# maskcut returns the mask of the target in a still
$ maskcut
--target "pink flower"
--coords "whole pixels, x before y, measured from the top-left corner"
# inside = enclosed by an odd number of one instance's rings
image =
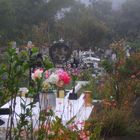
[[[71,64],[68,64],[68,68],[71,68]]]
[[[82,132],[81,130],[80,135],[81,140],[89,140],[89,139],[85,132],[83,130]]]
[[[60,70],[61,71],[57,71],[58,77],[59,75],[59,80],[61,80],[65,83],[63,84],[69,84],[71,79],[69,75],[66,71]]]
[[[77,125],[75,124],[70,124],[68,127],[69,129],[75,131],[77,129]]]
[[[58,71],[57,69],[55,73],[58,74],[63,73],[65,71],[62,69],[58,69]]]
[[[73,69],[72,71],[72,75],[77,76],[79,74],[79,70],[77,69]]]
[[[46,70],[45,73],[45,78],[47,79],[49,76],[49,71]]]
[[[43,70],[44,69],[36,69],[34,72],[34,74],[33,72],[31,76],[33,80],[40,79],[42,78]]]
[[[131,76],[132,80],[133,79],[137,77],[134,75]]]

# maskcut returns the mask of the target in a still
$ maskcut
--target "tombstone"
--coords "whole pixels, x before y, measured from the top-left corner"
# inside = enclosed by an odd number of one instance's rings
[[[15,49],[17,54],[19,53],[19,48],[17,48],[17,46],[16,41],[13,41],[12,44],[12,48]]]
[[[113,53],[111,56],[112,61],[116,61],[117,59],[116,53]]]
[[[130,57],[130,53],[128,48],[126,51],[126,57]]]
[[[80,49],[79,51],[79,57],[83,56],[82,55],[82,51]]]
[[[93,62],[95,63],[93,64],[95,69],[96,69],[100,68],[98,67],[98,63],[97,62]]]
[[[109,49],[108,48],[105,52],[105,57],[110,57],[111,53],[111,50]]]
[[[48,56],[49,54],[49,46],[46,42],[44,45],[43,44],[40,51],[42,54],[43,55]]]
[[[12,48],[16,48],[17,46],[16,41],[13,41],[12,44]]]
[[[32,48],[33,44],[32,45],[32,41],[28,41],[27,46],[28,48]]]
[[[62,38],[58,41],[62,43],[65,41],[62,39]]]

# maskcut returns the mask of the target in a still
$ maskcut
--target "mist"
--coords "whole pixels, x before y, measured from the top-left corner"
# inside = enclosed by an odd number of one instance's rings
[[[128,1],[126,0],[112,0],[112,9],[115,10],[119,10],[124,2]]]
[[[89,6],[90,5],[92,1],[111,1],[112,3],[112,9],[115,10],[119,10],[121,8],[122,4],[126,2],[128,0],[76,0],[79,1],[87,6]]]

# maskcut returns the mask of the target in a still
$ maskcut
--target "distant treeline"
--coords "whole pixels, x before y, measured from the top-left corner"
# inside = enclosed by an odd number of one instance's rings
[[[91,5],[88,7],[81,3],[77,1],[73,0],[26,0],[0,0],[0,46],[6,45],[12,41],[16,41],[18,45],[26,43],[30,40],[37,46],[41,46],[45,43],[51,43],[55,40],[62,38],[67,41],[75,48],[84,48],[82,49],[91,48],[96,46],[100,47],[104,47],[114,40],[125,39],[130,42],[138,42],[140,35],[140,0],[128,0],[123,4],[121,9],[117,11],[112,9],[112,5],[111,1],[103,0],[91,0]]]

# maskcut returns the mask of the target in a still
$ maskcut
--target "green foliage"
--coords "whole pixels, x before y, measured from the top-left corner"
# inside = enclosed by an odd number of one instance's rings
[[[0,43],[5,45],[8,41],[15,40],[20,43],[24,43],[28,41],[28,40],[32,40],[38,45],[59,39],[62,37],[66,40],[70,41],[74,47],[79,47],[84,46],[81,48],[87,48],[92,47],[96,45],[100,46],[100,45],[104,44],[104,46],[110,42],[115,39],[116,40],[122,38],[126,38],[131,42],[135,40],[139,40],[139,14],[140,5],[138,0],[132,0],[134,1],[129,0],[125,2],[122,8],[118,11],[112,11],[112,3],[109,1],[92,1],[92,3],[88,8],[84,5],[77,1],[71,0],[51,0],[47,2],[43,0],[17,0],[9,1],[11,0],[3,1],[5,0],[0,0],[0,13],[2,13],[0,17]],[[62,13],[63,16],[58,19],[55,17],[58,12]],[[69,11],[62,10],[62,8],[70,8]]]
[[[86,124],[84,129],[90,132],[91,133],[90,138],[90,140],[94,140],[92,139],[97,140],[101,140],[101,136],[102,124],[94,118],[92,118],[86,121],[87,126]]]
[[[4,64],[0,64],[0,78],[2,79],[0,83],[0,87],[1,99],[0,105],[2,105],[8,101],[9,100],[11,100],[11,104],[12,104],[10,107],[11,112],[15,112],[16,98],[16,97],[18,94],[19,89],[21,85],[20,84],[24,78],[25,76],[26,78],[25,71],[27,70],[28,66],[26,59],[26,54],[22,52],[22,53],[17,54],[16,51],[16,49],[10,48],[8,48],[5,55],[5,59]],[[9,118],[7,126],[9,127],[10,125],[9,131],[7,136],[6,139],[12,139],[12,131],[14,127],[12,121],[13,123],[13,115],[14,115],[13,113],[9,115]],[[23,120],[25,120],[25,116],[22,114],[21,116],[22,120],[21,127],[24,123],[24,125],[28,122]],[[24,56],[24,61],[20,58],[23,58]],[[23,108],[23,105],[22,106]]]
[[[22,83],[22,79],[25,79],[22,77],[26,77],[25,72],[27,70],[28,66],[27,61],[25,59],[26,53],[17,54],[15,49],[10,48],[8,49],[7,50],[7,51],[5,55],[5,64],[0,64],[0,78],[2,79],[0,83],[1,91],[1,96],[3,100],[1,100],[3,105],[3,101],[7,100],[8,96],[8,95],[14,97],[17,93],[19,89],[20,85],[21,87],[20,83]],[[23,58],[24,56],[24,61],[20,58]]]
[[[101,125],[98,124],[94,129],[94,132],[91,134],[90,139],[90,140],[94,140],[92,139],[97,140],[101,140]]]
[[[119,41],[112,44],[111,47],[116,53],[117,55],[117,60],[115,61],[104,60],[102,64],[104,68],[106,71],[106,76],[104,81],[104,85],[101,92],[106,95],[109,95],[114,97],[114,98],[117,102],[118,106],[119,106],[124,103],[124,99],[130,100],[132,99],[127,99],[131,96],[134,96],[136,90],[136,88],[138,92],[140,90],[137,88],[139,84],[139,74],[140,66],[139,62],[140,54],[138,53],[136,53],[132,54],[128,59],[125,55],[124,44],[125,44],[123,40],[121,41]]]
[[[43,59],[44,68],[47,70],[53,68],[54,66],[50,59],[51,58],[45,57]]]
[[[128,126],[127,131],[128,135],[133,136],[138,135],[140,130],[140,122],[136,120],[131,120],[133,121],[129,123],[129,128]]]
[[[100,120],[102,124],[102,135],[105,136],[118,136],[125,135],[127,134],[127,130],[129,126],[129,120],[130,122],[129,113],[128,109],[127,111],[120,109],[115,109],[108,111],[104,111],[99,115],[103,116],[99,119],[102,119]]]
[[[14,128],[14,139],[17,140],[18,140],[22,139],[27,136],[27,139],[31,139],[29,138],[32,133],[32,131],[31,133],[32,129],[31,125],[32,127],[32,122],[29,121],[29,117],[33,116],[32,115],[32,110],[33,106],[32,105],[30,109],[29,106],[24,99],[23,100],[21,96],[21,104],[20,106],[22,111],[23,111],[22,113],[18,115],[19,119],[18,123],[17,121],[17,126],[18,127]],[[24,134],[23,136],[21,135],[22,131],[26,132],[27,133],[26,136]]]
[[[66,40],[71,40],[72,44],[73,42],[73,47],[76,48],[80,47],[82,49],[86,49],[90,47],[91,47],[92,49],[93,45],[97,45],[105,36],[107,31],[107,27],[104,25],[102,21],[98,20],[94,14],[93,12],[92,12],[83,5],[77,2],[71,6],[71,10],[69,12],[65,12],[65,17],[57,21],[57,22],[55,25],[55,30],[57,34],[57,36],[61,36]]]
[[[31,39],[35,40],[32,38],[33,33],[32,31],[33,27],[45,22],[47,22],[52,26],[55,21],[55,16],[59,9],[60,11],[62,7],[65,7],[72,3],[72,1],[61,0],[61,1],[52,0],[48,2],[47,2],[43,0],[23,0],[25,1],[19,0],[15,0],[11,1],[7,0],[8,1],[0,0],[0,13],[2,13],[0,16],[0,22],[1,20],[0,27],[0,43],[6,44],[7,41],[15,40],[21,43],[24,43]],[[47,32],[48,28],[45,28],[46,32]],[[44,36],[46,35],[44,31]],[[34,42],[38,42],[37,40]]]
[[[139,124],[140,122],[135,120],[132,117],[131,111],[130,107],[129,110],[121,108],[122,109],[119,109],[105,110],[101,112],[92,120],[93,124],[101,124],[101,131],[100,129],[101,133],[101,136],[106,137],[106,136],[108,137],[112,136],[116,136],[133,135],[131,136],[138,134],[140,130]],[[94,128],[93,125],[90,129]]]
[[[0,0],[0,14],[1,12],[0,18],[0,22],[1,20],[0,25],[0,44],[5,43],[8,38],[12,38],[12,34],[14,26],[14,19],[13,15],[12,2],[10,0],[4,1],[6,0]]]
[[[128,42],[128,44],[135,52],[140,51],[140,40],[138,39],[136,39],[136,40],[132,42]]]
[[[101,97],[100,93],[99,95],[98,86],[98,78],[96,78],[92,77],[89,81],[89,83],[81,88],[85,91],[91,91],[92,95],[90,96],[94,99],[100,99]]]
[[[113,63],[107,60],[104,60],[102,63],[103,68],[105,69],[107,73],[112,73],[113,71]]]
[[[92,69],[88,69],[84,70],[80,72],[80,76],[79,76],[78,80],[80,80],[83,81],[81,80],[85,81],[89,81],[91,79],[92,73]]]

